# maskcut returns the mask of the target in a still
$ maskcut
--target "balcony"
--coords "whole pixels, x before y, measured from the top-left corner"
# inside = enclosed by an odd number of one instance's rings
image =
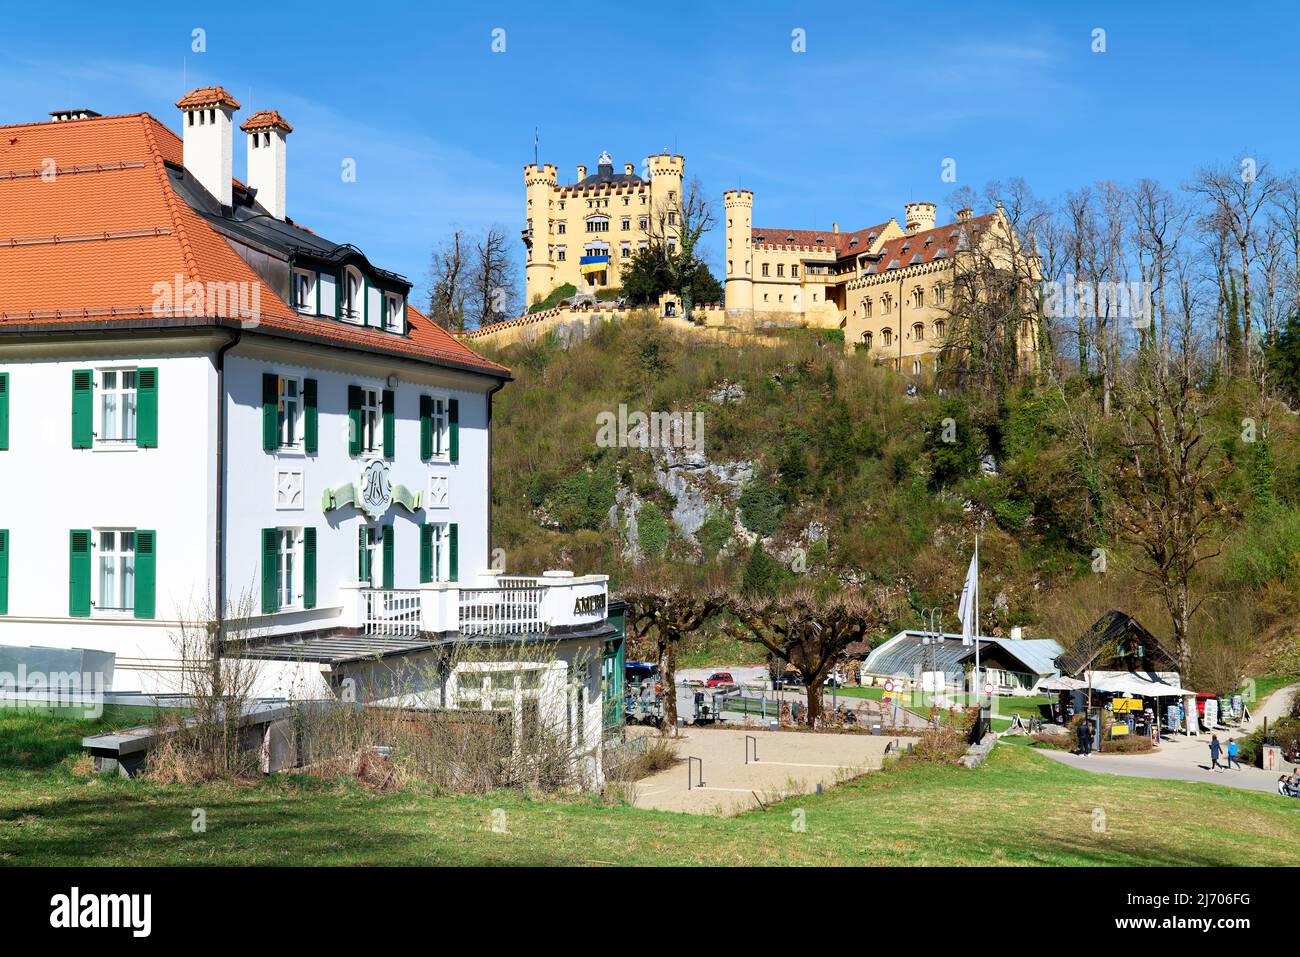
[[[568,571],[549,571],[538,577],[509,576],[486,571],[463,582],[426,584],[413,589],[380,589],[361,583],[342,585],[343,625],[355,629],[357,634],[385,638],[408,638],[457,635],[472,639],[504,639],[577,633],[602,625],[607,617],[608,575],[576,576]]]

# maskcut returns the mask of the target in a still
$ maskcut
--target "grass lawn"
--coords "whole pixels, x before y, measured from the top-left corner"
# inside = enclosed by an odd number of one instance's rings
[[[1300,681],[1300,675],[1275,675],[1254,676],[1252,680],[1255,684],[1255,696],[1256,702],[1261,702],[1278,689]]]
[[[1061,765],[1025,747],[998,747],[987,764],[973,771],[918,762],[735,818],[723,819],[604,806],[593,798],[549,799],[502,792],[479,798],[439,796],[413,789],[380,797],[349,783],[325,783],[302,777],[282,777],[247,785],[169,786],[87,773],[78,742],[87,731],[106,730],[112,721],[70,721],[13,713],[0,714],[0,864],[278,865],[445,864],[849,864],[1200,865],[1293,864],[1300,835],[1300,814],[1282,798],[1237,789],[1100,775]],[[1096,834],[1091,827],[1095,808],[1105,808],[1108,829]],[[206,810],[207,832],[191,831],[193,809]],[[490,826],[494,810],[504,810],[507,833],[494,833]],[[806,813],[806,832],[790,829],[795,807]]]

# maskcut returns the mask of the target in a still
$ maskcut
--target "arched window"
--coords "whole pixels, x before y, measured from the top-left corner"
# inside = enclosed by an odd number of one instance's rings
[[[866,318],[871,318],[872,314],[872,301],[869,297],[863,300],[864,308],[864,314]]]
[[[586,232],[608,232],[610,227],[610,222],[608,216],[598,215],[587,218],[586,223]]]
[[[891,294],[887,293],[883,295],[881,300],[882,304],[882,309],[887,312],[892,308],[892,299]]]
[[[340,302],[340,318],[352,322],[360,322],[363,314],[364,283],[360,271],[354,267],[350,266],[344,268],[339,296]]]
[[[882,332],[882,337],[883,345],[887,347],[892,344],[892,329],[886,327]]]
[[[946,326],[944,320],[936,320],[933,325],[934,334],[937,339],[941,340],[944,338]]]
[[[872,347],[873,339],[873,334],[869,331],[864,331],[862,334],[862,340],[864,345],[868,350]]]
[[[935,286],[935,293],[936,303],[942,305],[946,299],[946,288],[942,285]]]
[[[921,371],[921,364],[920,360],[913,360],[912,365],[912,375],[920,375]]]
[[[913,307],[920,308],[924,306],[924,290],[919,286],[913,290],[912,299]]]
[[[925,337],[924,334],[924,325],[919,322],[912,325],[912,337],[914,341],[923,341]]]

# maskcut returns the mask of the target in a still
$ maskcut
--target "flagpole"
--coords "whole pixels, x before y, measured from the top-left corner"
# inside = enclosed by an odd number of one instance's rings
[[[975,690],[977,707],[980,703],[980,695],[982,687],[981,681],[979,607],[979,566],[978,562],[979,548],[979,536],[977,532],[975,543],[975,558],[976,572],[974,586],[973,604],[974,612],[975,669]]]

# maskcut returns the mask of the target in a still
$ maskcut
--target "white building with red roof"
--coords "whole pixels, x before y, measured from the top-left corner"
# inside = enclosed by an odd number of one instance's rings
[[[229,652],[266,663],[262,693],[335,695],[350,676],[360,696],[393,679],[384,662],[437,659],[439,649],[455,642],[549,643],[523,688],[552,688],[567,701],[570,724],[600,726],[600,667],[578,663],[609,652],[605,576],[504,577],[490,568],[491,396],[511,379],[509,370],[474,353],[410,305],[411,284],[349,244],[329,241],[286,215],[286,144],[293,127],[275,110],[257,112],[243,124],[249,183],[233,177],[234,97],[210,86],[180,99],[181,136],[148,114],[104,116],[68,109],[49,122],[0,126],[0,674],[34,646],[105,662],[112,691],[168,692],[175,683],[175,635],[181,622],[212,619]],[[424,689],[435,703],[496,708],[505,691],[477,673],[463,681],[446,671]]]

